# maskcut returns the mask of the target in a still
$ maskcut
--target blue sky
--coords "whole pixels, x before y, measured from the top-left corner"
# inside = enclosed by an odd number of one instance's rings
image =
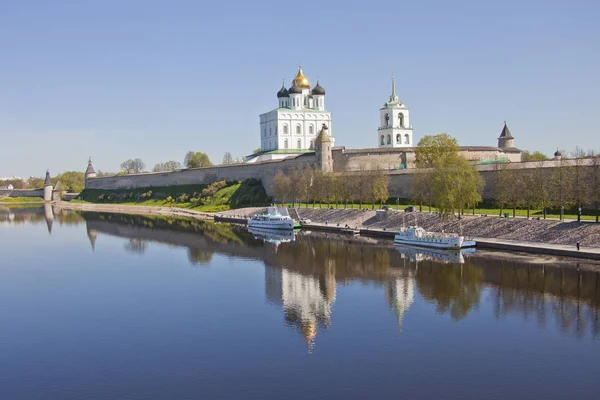
[[[348,1],[256,2],[146,1],[39,1],[0,1],[0,175],[42,175],[47,167],[53,174],[66,170],[85,170],[88,156],[92,156],[97,170],[117,171],[122,160],[139,157],[151,168],[155,163],[173,159],[181,161],[188,150],[207,152],[213,161],[220,162],[225,151],[241,157],[259,146],[258,114],[275,109],[282,78],[289,84],[300,63],[313,85],[318,78],[327,91],[326,106],[331,111],[337,144],[352,148],[377,147],[378,110],[390,95],[390,74],[396,73],[399,98],[409,107],[416,140],[427,134],[446,132],[457,138],[461,145],[495,145],[505,119],[519,148],[553,153],[555,149],[600,148],[597,139],[600,79],[600,2],[591,0],[469,1],[406,1],[384,2]]]

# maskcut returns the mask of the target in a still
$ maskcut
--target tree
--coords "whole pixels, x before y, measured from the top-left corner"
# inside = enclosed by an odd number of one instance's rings
[[[571,155],[573,162],[571,169],[571,173],[569,175],[572,181],[571,186],[573,191],[572,194],[573,201],[578,210],[582,208],[586,204],[587,204],[591,197],[587,167],[587,161],[585,152],[577,146]],[[581,213],[578,211],[578,222],[581,222]]]
[[[139,173],[143,171],[145,167],[145,166],[144,162],[139,158],[135,158],[137,159],[130,159],[123,162],[120,166],[121,170],[128,174],[135,173]]]
[[[573,199],[573,192],[572,187],[573,183],[572,174],[572,169],[567,165],[567,161],[562,157],[557,163],[550,174],[550,188],[549,192],[551,205],[555,208],[560,210],[561,214],[561,221],[563,217],[563,209],[574,204]]]
[[[230,152],[225,152],[225,155],[224,153],[222,164],[230,164],[234,163],[234,159],[231,154]]]
[[[498,162],[494,164],[495,175],[494,176],[494,197],[496,204],[500,209],[499,214],[501,216],[503,212],[504,207],[510,202],[510,198],[512,190],[512,181],[511,183],[512,176],[507,163],[500,163]]]
[[[455,154],[445,156],[440,158],[434,162],[434,172],[432,182],[432,187],[434,202],[442,215],[454,214],[455,211],[461,211],[481,201],[481,195],[483,187],[483,180],[479,174],[468,162],[464,157]]]
[[[591,191],[590,195],[590,199],[594,207],[596,214],[596,223],[600,222],[599,221],[600,199],[600,155],[597,155],[591,152],[592,159],[591,157],[590,177]]]
[[[84,189],[85,185],[85,173],[78,171],[67,171],[60,174],[51,179],[53,186],[56,186],[58,182],[61,182],[64,187],[70,192],[75,193],[79,193]]]
[[[543,217],[545,220],[547,213],[547,208],[550,203],[549,185],[551,168],[547,168],[545,160],[539,160],[536,167],[531,173],[530,185],[527,190],[531,199],[531,203],[536,205],[542,208]]]
[[[213,165],[206,154],[201,152],[197,152],[189,151],[185,156],[184,160],[184,164],[187,168],[191,168],[206,167]]]
[[[547,160],[548,158],[546,155],[538,151],[534,151],[533,153],[529,153],[531,152],[524,150],[526,151],[522,151],[521,158],[522,162],[531,162]]]
[[[432,193],[431,189],[433,174],[433,170],[430,168],[421,168],[416,170],[416,171],[413,175],[411,191],[413,199],[419,206],[419,211],[422,212],[423,203],[426,202],[429,207],[429,212],[431,212],[432,202]]]
[[[42,188],[44,185],[44,179],[36,177],[30,177],[27,181],[27,186],[32,189],[38,188]]]
[[[174,171],[180,169],[181,169],[181,165],[179,162],[175,161],[168,161],[164,163],[159,163],[155,165],[152,171],[155,172],[165,172]]]
[[[280,200],[282,207],[285,201],[289,194],[290,188],[290,180],[288,176],[284,174],[280,169],[276,174],[273,180],[273,193],[276,199]]]
[[[429,168],[433,167],[435,162],[458,153],[459,149],[457,140],[444,133],[445,134],[432,135],[434,136],[428,135],[423,137],[419,142],[416,149],[416,164],[418,168]]]
[[[373,209],[375,203],[379,202],[381,207],[383,202],[387,201],[388,197],[388,190],[389,178],[384,171],[379,168],[370,171],[370,179],[371,185],[369,185],[370,192],[369,196]]]
[[[258,153],[262,151],[262,148],[260,147],[255,149],[254,149],[252,154],[254,154]]]
[[[311,167],[307,166],[301,172],[302,176],[300,180],[300,186],[299,199],[304,199],[306,202],[306,206],[307,208],[312,193],[313,171]]]
[[[303,171],[298,168],[293,168],[289,173],[289,193],[292,199],[292,207],[295,208],[296,202],[300,203],[301,195],[303,188]]]

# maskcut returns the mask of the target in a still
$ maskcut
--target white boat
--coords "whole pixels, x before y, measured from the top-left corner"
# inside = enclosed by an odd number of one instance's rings
[[[297,225],[289,215],[287,208],[269,207],[268,208],[266,213],[253,215],[248,221],[248,228],[278,229],[293,230]]]
[[[409,226],[411,227],[401,229],[394,237],[394,243],[425,247],[444,249],[458,249],[477,246],[475,241],[474,241],[454,233],[445,233],[427,232],[423,228],[416,226]]]

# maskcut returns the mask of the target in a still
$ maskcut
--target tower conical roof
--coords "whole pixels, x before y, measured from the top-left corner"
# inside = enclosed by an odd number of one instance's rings
[[[331,142],[331,138],[330,137],[327,133],[328,128],[327,127],[324,123],[320,132],[315,141],[318,142],[324,143],[325,142]]]
[[[513,137],[510,131],[507,126],[506,121],[504,122],[504,126],[500,135],[500,138],[508,138],[512,139]]]
[[[44,187],[51,186],[52,186],[51,178],[50,175],[49,170],[47,170],[44,183]]]
[[[88,161],[88,165],[85,173],[86,175],[91,174],[95,174],[95,172],[92,163],[91,156]]]

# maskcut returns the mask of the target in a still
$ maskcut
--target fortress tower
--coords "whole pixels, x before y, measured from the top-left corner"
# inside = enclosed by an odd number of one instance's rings
[[[330,137],[327,133],[327,127],[324,123],[320,132],[315,141],[315,153],[317,160],[317,166],[324,172],[333,172],[332,147],[332,141]]]
[[[49,172],[49,170],[47,170],[44,183],[43,193],[43,197],[44,201],[48,201],[48,202],[52,200],[52,195],[53,191],[52,184]]]
[[[514,142],[514,138],[511,133],[507,126],[506,122],[505,120],[504,125],[504,126],[500,135],[498,139],[498,147],[501,148],[514,148],[515,146]]]
[[[385,103],[383,108],[380,109],[380,126],[377,131],[378,141],[378,147],[383,148],[410,147],[414,146],[412,128],[410,124],[409,111],[407,107],[399,100],[396,94],[395,82],[395,78],[392,76],[392,93],[388,102]]]

